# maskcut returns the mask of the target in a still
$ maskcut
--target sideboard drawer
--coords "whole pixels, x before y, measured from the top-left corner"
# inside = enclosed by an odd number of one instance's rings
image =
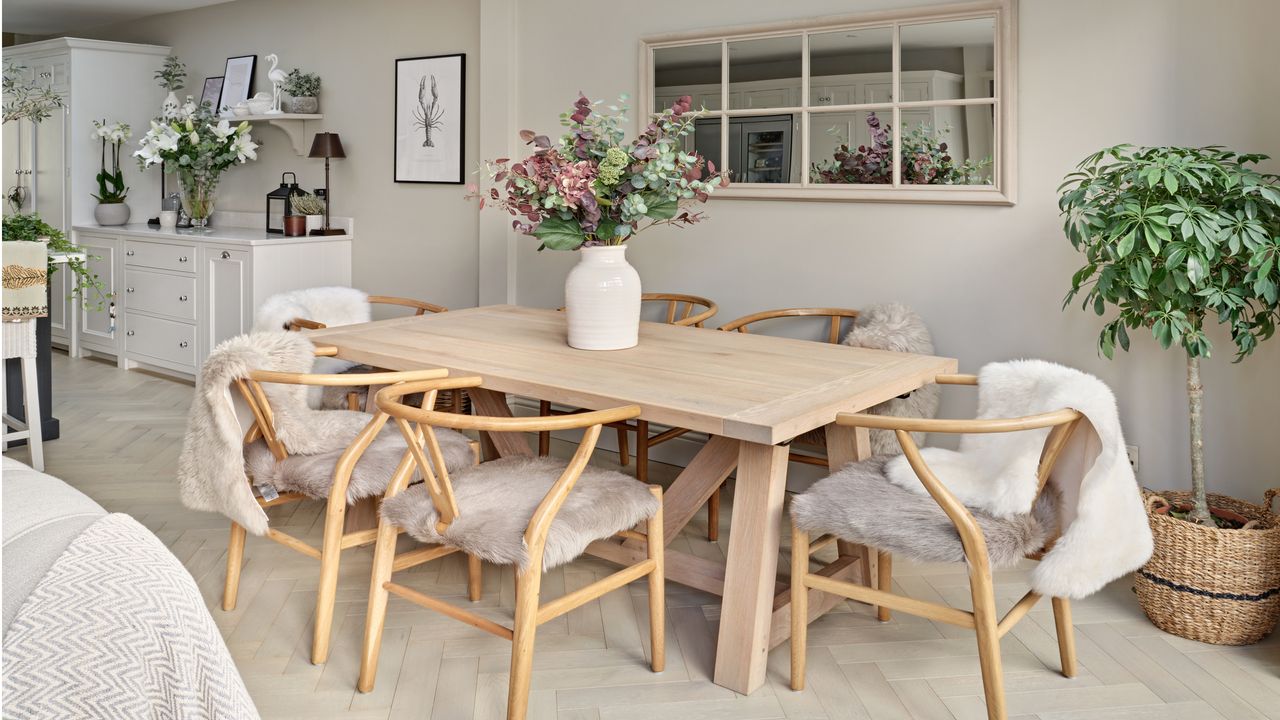
[[[125,265],[130,266],[138,266],[194,273],[196,262],[196,249],[190,246],[127,240],[125,247]]]
[[[125,302],[126,310],[139,310],[194,322],[196,318],[196,278],[172,275],[131,268],[126,269],[126,293]]]
[[[126,313],[125,353],[130,356],[138,354],[171,362],[194,368],[196,364],[196,327],[192,325],[133,313]]]

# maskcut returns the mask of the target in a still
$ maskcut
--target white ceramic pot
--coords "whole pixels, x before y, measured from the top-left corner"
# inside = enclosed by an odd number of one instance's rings
[[[95,207],[94,214],[96,222],[101,226],[117,226],[127,224],[131,213],[128,205],[124,203],[100,203]]]
[[[638,329],[641,305],[641,285],[639,275],[625,259],[626,245],[585,247],[579,250],[580,260],[567,276],[565,286],[565,300],[568,328],[568,344],[574,348],[588,350],[616,350],[634,347],[638,342]]]
[[[311,231],[323,229],[324,223],[324,215],[306,215],[306,231],[309,235]]]

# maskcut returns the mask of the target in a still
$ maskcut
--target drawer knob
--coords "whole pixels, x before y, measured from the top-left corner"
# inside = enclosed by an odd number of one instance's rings
[[[231,255],[229,251],[222,251],[221,254],[221,258],[225,260],[226,259],[230,259]]]
[[[133,287],[129,287],[125,289],[127,293],[131,293],[135,292],[135,289]]]
[[[135,335],[135,331],[133,330],[127,330],[126,335],[131,337]]]
[[[126,256],[130,256],[131,257],[135,255],[135,251],[133,250],[127,250],[126,252]]]
[[[178,344],[180,348],[186,348],[190,345],[188,341],[182,341]]]
[[[179,257],[179,262],[183,262],[184,263],[188,261],[188,257],[186,256],[183,256]]]
[[[188,296],[186,295],[180,295],[179,297],[179,301],[184,302],[188,301]]]

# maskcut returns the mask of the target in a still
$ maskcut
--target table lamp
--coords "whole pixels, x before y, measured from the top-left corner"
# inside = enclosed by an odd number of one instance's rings
[[[313,231],[309,234],[322,236],[333,235],[341,235],[346,232],[341,229],[335,229],[330,226],[330,212],[332,204],[332,197],[329,178],[330,166],[330,158],[346,158],[338,133],[322,132],[315,134],[308,158],[325,158],[325,205],[324,228]]]

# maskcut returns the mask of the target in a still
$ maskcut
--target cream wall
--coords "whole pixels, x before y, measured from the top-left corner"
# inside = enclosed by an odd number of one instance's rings
[[[278,53],[283,70],[299,67],[321,75],[323,123],[308,123],[307,148],[313,132],[324,130],[339,132],[348,158],[331,162],[334,214],[356,218],[353,266],[355,285],[371,292],[418,297],[453,308],[476,304],[476,215],[463,199],[464,186],[397,184],[393,182],[393,78],[395,58],[463,52],[467,54],[465,167],[474,166],[477,148],[479,5],[471,0],[382,0],[360,3],[337,0],[241,0],[204,8],[158,16],[89,33],[89,37],[170,45],[189,67],[188,89],[182,92],[198,96],[204,77],[222,75],[226,57],[257,53],[256,89],[270,91],[265,55]],[[259,123],[254,134],[263,145],[256,162],[230,170],[220,184],[218,209],[264,212],[266,193],[277,186],[282,171],[294,171],[308,190],[323,186],[323,161],[296,156],[284,131]],[[155,216],[159,199],[131,197],[136,216]],[[154,88],[157,112],[164,92]]]
[[[1154,487],[1182,487],[1189,470],[1183,358],[1145,338],[1113,363],[1098,358],[1093,347],[1101,321],[1077,310],[1059,311],[1065,290],[1079,260],[1063,237],[1056,208],[1056,187],[1075,162],[1100,147],[1121,142],[1148,144],[1220,144],[1279,155],[1280,51],[1267,29],[1280,26],[1280,5],[1269,0],[1205,3],[1194,0],[1023,0],[1020,6],[1019,204],[1011,208],[716,200],[709,206],[710,221],[687,231],[655,231],[636,240],[628,254],[650,291],[687,291],[716,299],[724,321],[759,309],[792,305],[861,306],[888,299],[904,301],[922,312],[934,331],[939,352],[958,357],[966,370],[1009,357],[1042,357],[1096,372],[1116,390],[1129,442],[1141,446],[1141,482]],[[684,30],[930,4],[881,0],[814,0],[801,4],[653,0],[640,12],[620,12],[616,3],[483,1],[481,31],[485,44],[502,47],[510,56],[486,68],[482,101],[504,111],[482,121],[482,157],[521,152],[511,140],[520,127],[557,132],[557,117],[581,90],[596,99],[637,92],[639,38]],[[1216,356],[1205,365],[1207,463],[1212,487],[1258,499],[1264,487],[1279,485],[1280,339],[1271,342],[1242,365],[1232,365],[1228,337],[1215,330]],[[481,225],[480,298],[487,303],[513,298],[522,304],[551,307],[561,303],[563,277],[576,258],[572,254],[535,253],[536,240],[511,237],[497,213]],[[955,415],[972,410],[961,394],[951,394],[942,412]]]

